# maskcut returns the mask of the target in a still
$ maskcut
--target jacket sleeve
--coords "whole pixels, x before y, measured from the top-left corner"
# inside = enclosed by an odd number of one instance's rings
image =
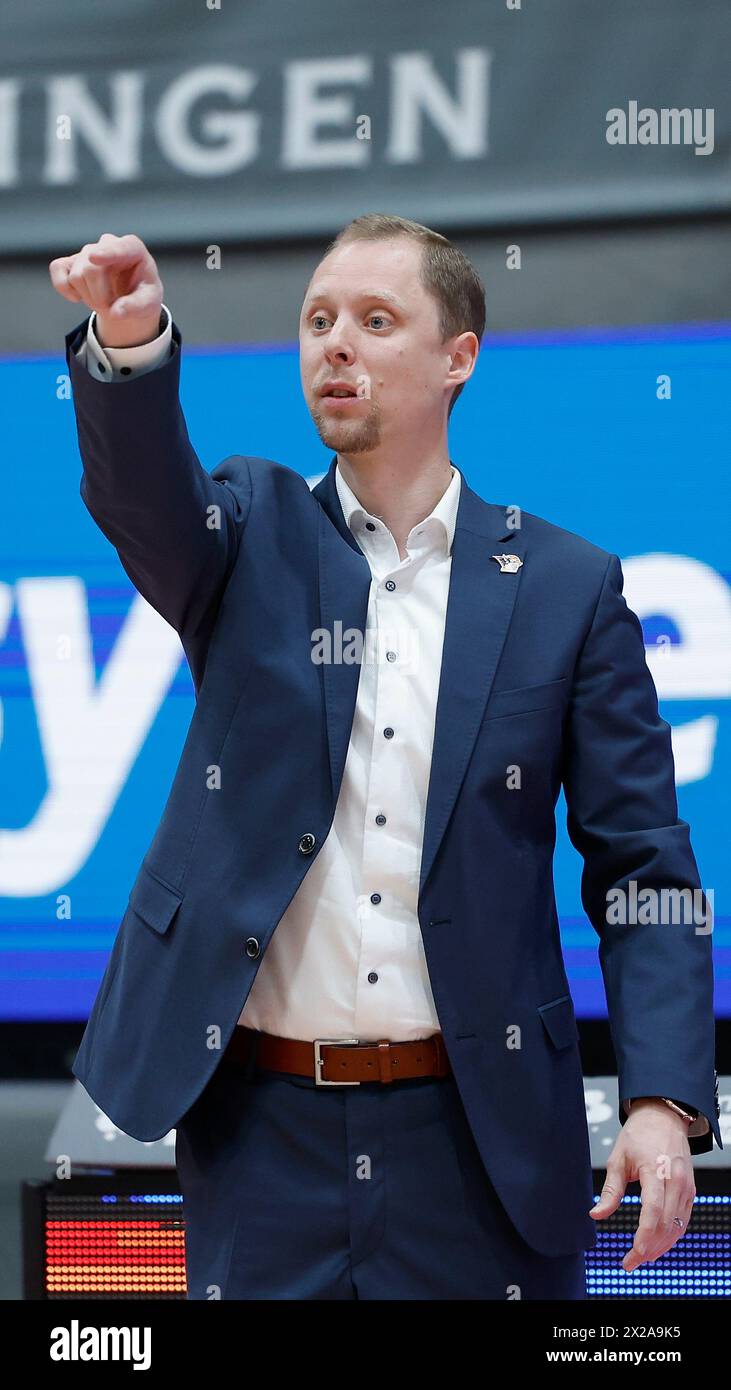
[[[161,366],[114,386],[94,377],[74,355],[85,338],[89,318],[66,335],[66,357],[70,374],[83,472],[79,491],[88,510],[116,551],[135,587],[185,641],[197,641],[212,625],[238,550],[251,503],[251,477],[246,459],[234,457],[223,461],[210,475],[202,466],[189,439],[178,393],[182,339],[175,323],[172,327],[173,351]]]
[[[627,1121],[623,1101],[640,1096],[680,1097],[707,1118],[711,1129],[689,1140],[691,1153],[705,1152],[721,1141],[714,1053],[713,977],[710,909],[700,882],[687,824],[678,817],[670,726],[659,716],[656,689],[646,662],[641,624],[623,597],[623,574],[618,556],[610,555],[591,623],[576,665],[567,722],[563,775],[569,837],[584,859],[581,890],[583,906],[600,939],[599,953],[618,1072],[619,1123]]]

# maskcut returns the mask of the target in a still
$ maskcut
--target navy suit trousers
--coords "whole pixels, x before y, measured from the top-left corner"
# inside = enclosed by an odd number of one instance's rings
[[[453,1076],[319,1088],[312,1079],[250,1067],[247,1073],[224,1058],[197,1100],[177,1125],[175,1158],[184,1205],[188,1298],[195,1300],[424,1299],[567,1300],[586,1299],[584,1252],[549,1257],[528,1246],[510,1221],[491,1184],[470,1129]]]

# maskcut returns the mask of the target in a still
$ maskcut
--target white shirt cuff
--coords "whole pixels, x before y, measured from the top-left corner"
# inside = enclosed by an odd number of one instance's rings
[[[86,337],[76,353],[77,360],[97,379],[108,382],[121,382],[154,370],[165,362],[170,355],[172,344],[172,318],[168,308],[164,303],[161,307],[165,320],[165,325],[161,334],[148,343],[129,347],[101,347],[95,333],[96,313],[92,312],[88,325]]]

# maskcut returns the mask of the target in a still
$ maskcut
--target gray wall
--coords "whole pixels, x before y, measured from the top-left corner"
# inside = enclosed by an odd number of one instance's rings
[[[488,331],[499,333],[591,325],[731,320],[731,220],[721,217],[713,220],[525,231],[511,234],[453,237],[481,272],[487,288]],[[165,251],[151,246],[160,266],[166,298],[187,343],[254,341],[295,341],[304,288],[327,242],[224,249],[221,271],[206,270],[203,253]],[[51,289],[45,259],[0,261],[0,353],[56,353],[62,350],[63,335],[86,315],[82,307],[63,302]],[[505,246],[513,241],[522,247],[522,270],[505,269]],[[89,239],[115,228],[90,226]],[[79,249],[59,244],[57,255]]]

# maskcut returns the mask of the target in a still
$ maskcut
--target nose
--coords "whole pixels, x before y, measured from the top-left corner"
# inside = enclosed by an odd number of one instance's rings
[[[338,319],[326,337],[324,344],[325,351],[328,361],[332,363],[352,363],[355,358],[355,352],[349,340],[349,331],[345,320]]]

